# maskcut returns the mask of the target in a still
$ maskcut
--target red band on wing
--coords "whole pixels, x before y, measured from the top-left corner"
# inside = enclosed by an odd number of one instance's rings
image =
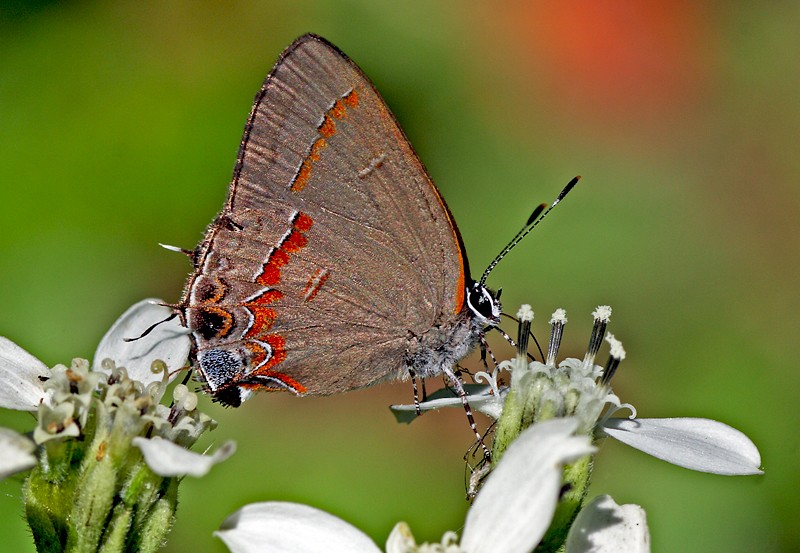
[[[296,253],[307,245],[307,238],[302,233],[295,229],[293,229],[282,245],[282,250],[288,253]]]
[[[279,381],[299,394],[304,394],[307,388],[286,374],[271,369],[286,359],[285,339],[277,334],[272,334],[261,339],[269,345],[271,351],[269,352],[257,341],[248,341],[244,344],[251,353],[251,365],[260,365],[257,369],[248,375],[249,378],[260,377],[267,381],[271,379]],[[269,386],[264,382],[241,383],[243,387],[255,390],[261,389],[272,390],[279,390],[283,388]]]
[[[330,109],[328,113],[336,119],[340,119],[346,116],[346,109],[344,105],[341,100],[337,100],[334,104],[334,106]]]
[[[290,254],[298,252],[307,245],[308,239],[303,235],[313,226],[313,220],[306,214],[298,211],[291,221],[292,229],[271,251],[266,261],[263,265],[260,273],[256,275],[255,282],[264,286],[276,286],[280,281],[281,271],[281,267],[285,266],[290,260]]]
[[[305,213],[299,212],[293,223],[293,228],[301,232],[305,233],[310,229],[313,224],[312,218]]]
[[[342,98],[346,105],[351,108],[357,108],[359,101],[358,92],[354,89]]]
[[[251,314],[253,318],[252,323],[245,335],[245,338],[256,338],[272,328],[277,316],[276,309],[265,307],[284,296],[279,290],[269,289],[258,296],[247,302],[243,305]]]
[[[329,138],[335,134],[336,130],[336,126],[333,119],[330,115],[325,115],[323,122],[319,129],[320,135],[324,138]]]

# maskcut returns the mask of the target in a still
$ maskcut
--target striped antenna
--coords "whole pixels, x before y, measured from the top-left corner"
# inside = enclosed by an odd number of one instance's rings
[[[532,213],[523,227],[498,255],[497,255],[484,272],[478,284],[484,285],[486,280],[491,272],[504,257],[544,219],[566,196],[571,191],[581,178],[580,176],[575,176],[562,190],[549,208],[544,204],[537,206]]]

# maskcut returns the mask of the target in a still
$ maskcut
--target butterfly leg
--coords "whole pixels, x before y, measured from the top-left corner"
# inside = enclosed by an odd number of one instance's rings
[[[451,382],[462,402],[468,421],[470,427],[481,446],[485,458],[488,463],[491,459],[491,453],[483,441],[483,437],[478,430],[468,401],[466,392],[463,387],[461,380],[450,368],[445,368],[443,371]]]
[[[473,501],[477,493],[485,478],[491,470],[491,459],[487,458],[483,455],[478,456],[479,444],[483,444],[489,435],[494,429],[496,421],[489,426],[489,427],[480,439],[473,442],[465,454],[464,457],[466,469],[470,473],[466,476],[467,486],[467,500]]]
[[[494,367],[497,367],[498,363],[495,357],[484,336],[480,336],[480,341],[481,359],[483,363],[485,369],[487,373],[491,372],[488,365],[486,357],[487,353],[491,359]],[[500,332],[504,332],[502,330],[498,329]]]
[[[416,372],[410,368],[408,370],[410,378],[412,382],[413,392],[413,397],[416,414],[417,416],[421,416],[422,413],[420,405],[419,395]],[[423,383],[423,394],[425,394],[424,385],[424,380]]]
[[[480,354],[481,354],[480,358],[483,365],[485,371],[488,372],[489,370],[487,359],[487,353],[489,350],[488,345],[484,338],[481,336],[480,347]]]

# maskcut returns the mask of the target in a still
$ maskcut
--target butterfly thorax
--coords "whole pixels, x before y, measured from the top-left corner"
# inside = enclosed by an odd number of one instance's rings
[[[486,331],[498,325],[500,321],[501,304],[498,298],[490,290],[480,283],[473,282],[467,287],[464,306],[454,321],[434,327],[421,336],[414,336],[410,339],[405,361],[406,369],[423,378],[436,376],[452,367],[472,351],[481,341]]]

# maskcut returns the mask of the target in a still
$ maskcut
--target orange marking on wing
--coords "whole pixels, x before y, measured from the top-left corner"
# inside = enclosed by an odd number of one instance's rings
[[[280,249],[288,253],[295,253],[307,245],[308,240],[302,233],[295,229],[293,229],[282,245]]]
[[[261,272],[256,279],[256,283],[266,286],[272,286],[276,284],[280,281],[280,267],[288,263],[288,254],[276,247],[271,253],[268,259],[264,264]]]
[[[282,298],[283,294],[279,290],[269,289],[242,305],[253,315],[253,322],[250,328],[245,335],[245,338],[257,338],[264,332],[269,330],[273,325],[277,317],[275,309],[264,307]]]
[[[359,99],[357,91],[354,89],[343,98],[344,103],[349,107],[354,108],[358,107]]]
[[[261,273],[257,276],[255,281],[259,284],[266,286],[274,286],[280,282],[281,268],[289,262],[290,258],[290,253],[295,253],[307,245],[308,239],[303,235],[313,226],[313,221],[310,216],[301,212],[298,212],[292,224],[293,226],[290,232],[277,247],[273,249],[267,260],[263,265]]]
[[[303,290],[304,296],[304,300],[307,302],[312,300],[316,296],[323,285],[329,277],[328,269],[317,269],[311,277]]]
[[[454,313],[457,314],[461,311],[464,305],[465,297],[465,271],[462,254],[459,247],[459,253],[460,271],[457,286]]]
[[[312,164],[307,158],[303,163],[299,172],[293,183],[292,182],[291,190],[295,192],[299,192],[305,188],[311,175],[312,168]]]
[[[313,164],[320,159],[320,151],[327,146],[327,144],[324,138],[319,138],[314,143],[309,154],[303,162],[300,169],[291,186],[291,191],[298,192],[304,189],[312,175],[313,169]]]
[[[267,358],[267,352],[265,348],[260,344],[253,341],[249,341],[245,343],[245,347],[249,350],[251,354],[250,363],[257,366],[258,365],[265,362]]]
[[[346,116],[346,110],[341,100],[337,100],[334,104],[334,106],[329,110],[329,114],[335,118],[340,119]]]
[[[300,212],[292,226],[299,231],[304,233],[308,231],[312,227],[313,223],[313,219],[305,213]]]
[[[263,374],[259,372],[259,375],[268,378],[278,380],[293,390],[299,395],[305,394],[307,390],[306,387],[296,380],[285,374],[277,371],[268,371]],[[270,392],[285,391],[285,388],[276,386],[270,386],[260,382],[254,383],[247,382],[240,384],[241,387],[255,391],[266,391]]]
[[[229,312],[221,308],[208,306],[201,307],[201,312],[208,312],[218,314],[223,320],[223,326],[217,331],[216,336],[219,337],[225,337],[229,333],[233,326],[233,317]]]
[[[226,292],[226,288],[225,284],[221,281],[219,277],[214,277],[214,291],[213,296],[208,299],[206,303],[215,303],[219,302]]]
[[[273,251],[269,259],[269,263],[273,264],[277,267],[281,267],[285,265],[289,262],[289,256],[287,252],[282,249],[279,244],[279,247]]]
[[[324,138],[329,138],[335,134],[336,130],[336,126],[333,119],[330,115],[325,115],[323,122],[319,129],[320,135]]]
[[[280,279],[280,268],[288,263],[289,259],[289,254],[280,247],[273,249],[268,259],[264,264],[261,272],[256,278],[256,283],[266,286],[273,286],[279,283]]]
[[[251,327],[245,335],[246,338],[257,338],[264,332],[270,330],[274,324],[277,317],[277,312],[273,309],[264,307],[253,304],[248,304],[247,308],[253,316],[254,319]]]
[[[263,337],[262,341],[265,341],[272,348],[272,355],[254,374],[262,375],[277,365],[281,363],[286,359],[285,340],[283,337],[277,334],[272,334]],[[266,360],[266,349],[255,341],[249,341],[244,344],[255,355],[259,356],[258,360],[253,359],[253,364],[258,365]]]
[[[278,284],[280,281],[280,269],[272,263],[266,263],[261,272],[256,279],[256,283],[266,286],[272,286]]]
[[[327,141],[323,138],[318,138],[312,146],[310,154],[308,156],[307,160],[311,160],[311,162],[317,162],[320,158],[321,150],[327,147]]]
[[[313,172],[313,166],[320,158],[322,149],[327,146],[326,139],[331,138],[336,132],[336,124],[334,119],[343,119],[347,114],[347,108],[357,108],[359,101],[358,93],[353,89],[341,99],[335,101],[333,105],[324,116],[323,120],[318,129],[320,136],[312,145],[309,153],[303,161],[290,187],[293,192],[300,192],[307,186]]]

